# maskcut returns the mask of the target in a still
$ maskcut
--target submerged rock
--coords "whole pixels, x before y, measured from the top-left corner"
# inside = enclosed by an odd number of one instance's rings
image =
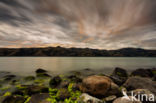
[[[117,68],[119,67],[115,68],[115,69],[112,74],[111,77],[111,78],[116,84],[121,85],[127,80],[128,76],[128,74],[126,70],[121,68]]]
[[[114,94],[118,93],[118,87],[117,85],[113,83],[111,79],[105,76],[101,76],[93,75],[95,76],[90,76],[86,78],[84,78],[81,87],[80,85],[80,90],[83,92],[88,93],[97,97],[103,97],[103,96],[111,94],[111,95]]]
[[[127,88],[127,90],[143,89],[147,89],[151,91],[156,95],[156,82],[151,80],[152,79],[140,77],[130,77],[125,83],[123,86],[126,88]]]
[[[105,103],[105,102],[97,98],[91,96],[85,93],[83,93],[80,97],[80,99],[78,103]]]

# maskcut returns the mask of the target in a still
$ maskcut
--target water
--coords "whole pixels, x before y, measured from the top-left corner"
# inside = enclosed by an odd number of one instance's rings
[[[86,68],[90,68],[94,70],[99,71],[101,70],[106,73],[111,73],[112,71],[115,67],[119,67],[127,69],[129,71],[131,71],[138,68],[149,68],[156,67],[156,58],[138,58],[132,57],[134,58],[122,57],[0,57],[0,71],[7,71],[20,74],[23,75],[33,74],[36,69],[41,68],[48,70],[49,72],[56,73],[64,73],[75,70],[81,70]]]

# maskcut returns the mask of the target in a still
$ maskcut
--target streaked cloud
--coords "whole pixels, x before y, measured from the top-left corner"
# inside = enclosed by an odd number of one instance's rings
[[[0,0],[0,47],[35,47],[54,46],[77,47],[84,47],[104,49],[114,49],[128,47],[135,47],[151,49],[156,49],[156,8],[156,1],[152,0],[90,0]]]

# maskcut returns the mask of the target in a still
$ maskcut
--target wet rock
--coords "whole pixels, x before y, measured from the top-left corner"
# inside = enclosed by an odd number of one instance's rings
[[[12,92],[12,95],[17,95],[24,96],[24,91],[18,90],[14,90],[16,91]]]
[[[72,75],[67,77],[71,82],[73,82],[77,83],[82,82],[82,79],[76,76],[76,75]]]
[[[127,90],[143,89],[147,89],[151,91],[156,95],[156,82],[151,80],[150,78],[136,77],[130,77],[124,84],[123,86],[126,88],[127,88]]]
[[[80,99],[78,103],[105,103],[105,102],[97,98],[91,96],[85,93],[83,93],[80,97]]]
[[[49,83],[50,87],[55,88],[60,85],[60,84],[62,80],[60,76],[55,76],[57,77],[53,77],[50,81]]]
[[[70,97],[70,94],[68,90],[64,88],[62,89],[60,89],[57,94],[57,96],[60,100],[64,100]]]
[[[135,98],[134,100],[131,99],[133,98],[129,96],[129,99],[121,97],[116,99],[116,100],[113,101],[113,103],[143,103],[139,101]],[[136,100],[135,101],[135,99],[136,99]]]
[[[148,69],[138,69],[134,71],[131,73],[131,76],[135,76],[148,77],[153,77],[152,70]]]
[[[15,75],[7,75],[3,77],[4,79],[4,81],[9,81],[15,78],[17,76]]]
[[[32,96],[28,103],[51,103],[47,101],[47,98],[49,98],[49,94],[47,93],[41,93],[43,94],[38,94],[32,95]]]
[[[49,74],[45,73],[37,73],[36,76],[37,77],[45,78],[46,77],[51,77]]]
[[[71,83],[68,81],[62,81],[59,86],[59,88],[68,88],[68,85]]]
[[[37,73],[46,73],[47,71],[43,69],[40,68],[35,71]]]
[[[115,95],[120,95],[121,94],[119,88],[120,87],[113,82],[111,82],[111,85],[109,90],[106,94],[106,96]]]
[[[104,98],[104,101],[106,101],[106,103],[112,103],[117,97],[114,95]]]
[[[131,90],[128,94],[132,95],[131,96],[133,95],[134,96],[139,100],[143,102],[141,103],[156,103],[156,98],[154,94],[150,91],[146,89],[137,89],[132,91]],[[134,94],[132,94],[132,93],[133,93]]]
[[[25,99],[24,97],[20,96],[9,96],[5,98],[2,102],[3,103],[24,103]]]
[[[79,90],[80,84],[78,83],[74,83],[72,86],[72,91],[77,91],[78,90],[79,92],[80,88]]]
[[[88,93],[94,96],[98,97],[102,97],[108,94],[112,94],[118,92],[118,86],[113,83],[112,84],[112,80],[109,78],[105,76],[101,76],[93,75],[95,76],[90,76],[86,78],[84,78],[81,87],[80,85],[80,90],[83,92]],[[111,92],[111,86],[113,84],[115,85],[113,86],[112,87],[113,87]]]
[[[24,91],[27,95],[31,95],[39,93],[48,93],[49,92],[49,88],[47,87],[35,85],[21,85],[20,89],[21,88],[23,88],[18,90],[21,90],[23,92]]]
[[[3,77],[10,74],[10,72],[0,71],[0,78],[4,78]]]
[[[35,80],[35,77],[33,76],[28,76],[23,79],[26,81],[31,81]]]
[[[121,85],[127,80],[128,76],[128,74],[126,70],[121,68],[117,68],[119,67],[115,68],[115,69],[112,74],[111,77],[111,78],[116,84]]]

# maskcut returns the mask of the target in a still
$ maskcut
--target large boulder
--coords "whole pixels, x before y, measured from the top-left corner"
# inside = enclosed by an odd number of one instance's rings
[[[127,90],[143,89],[147,89],[151,91],[156,95],[156,82],[151,80],[152,79],[140,77],[130,77],[124,84],[123,86],[126,88],[127,88]]]
[[[121,97],[116,99],[116,100],[113,101],[113,103],[143,103],[139,101],[135,98],[133,101],[132,98],[134,98],[130,96],[129,99]],[[135,101],[135,99],[136,99],[136,100]]]
[[[84,93],[80,96],[79,101],[78,103],[105,103],[105,102],[97,98],[91,96],[85,93]]]
[[[131,76],[135,76],[148,77],[153,77],[152,70],[150,69],[138,69],[134,71],[131,73]]]
[[[118,93],[118,86],[113,83],[111,79],[105,76],[101,76],[93,75],[94,76],[90,76],[88,77],[83,79],[82,85],[80,86],[80,90],[85,93],[88,93],[94,96],[98,97],[102,97],[106,95],[111,94],[111,95],[114,94]]]
[[[121,85],[127,80],[128,76],[128,74],[126,70],[121,68],[117,68],[119,67],[115,68],[115,69],[112,74],[111,77],[111,78],[116,84]]]

